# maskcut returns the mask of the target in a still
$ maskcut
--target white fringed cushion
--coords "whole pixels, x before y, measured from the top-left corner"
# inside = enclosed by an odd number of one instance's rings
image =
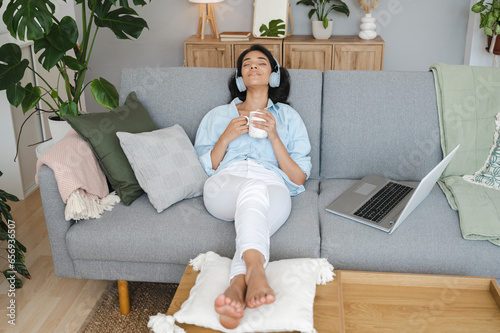
[[[120,144],[133,170],[139,184],[143,190],[147,193],[149,200],[159,213],[179,201],[188,198],[192,198],[201,195],[207,176],[200,163],[191,141],[181,126],[177,124],[170,127],[150,132],[137,133],[117,132]]]
[[[224,328],[219,321],[219,314],[215,313],[214,304],[215,299],[226,290],[229,285],[228,278],[232,259],[221,257],[211,251],[200,255],[191,261],[194,270],[201,270],[187,300],[182,304],[181,309],[172,316],[159,315],[150,317],[148,325],[156,333],[182,332],[172,322],[191,324],[225,332],[269,332],[296,331],[310,333],[316,332],[313,323],[313,306],[317,284],[324,284],[334,279],[333,266],[325,259],[289,259],[271,262],[267,265],[266,272],[270,286],[274,290],[276,298],[274,303],[253,309],[246,308],[240,324],[236,329],[229,330]]]
[[[483,167],[472,175],[464,175],[463,179],[469,182],[480,185],[490,188],[500,190],[500,122],[500,112],[496,115],[495,127],[494,142],[490,150],[489,156],[487,158]]]

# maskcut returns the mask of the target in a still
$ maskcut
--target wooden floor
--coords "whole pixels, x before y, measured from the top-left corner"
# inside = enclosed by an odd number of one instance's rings
[[[53,333],[57,332],[72,333],[77,332],[80,327],[106,287],[109,281],[85,280],[55,277],[50,247],[39,191],[38,190],[25,199],[17,203],[9,202],[15,223],[16,238],[27,247],[26,260],[26,265],[32,277],[31,281],[22,277],[24,285],[21,289],[16,289],[14,297],[9,297],[9,286],[2,273],[0,277],[0,333],[6,332],[39,333]],[[15,302],[15,326],[9,324],[8,307],[13,298]],[[6,254],[2,248],[0,256],[0,271],[6,270],[7,266],[5,259]],[[1,242],[0,247],[5,248],[5,242]]]

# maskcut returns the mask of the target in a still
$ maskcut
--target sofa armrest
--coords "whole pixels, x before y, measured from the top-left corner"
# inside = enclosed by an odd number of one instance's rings
[[[38,174],[40,191],[51,248],[55,272],[55,275],[61,277],[76,277],[72,260],[69,256],[66,244],[66,234],[68,230],[75,222],[65,220],[65,205],[61,198],[53,171],[48,166],[44,165],[40,169]]]

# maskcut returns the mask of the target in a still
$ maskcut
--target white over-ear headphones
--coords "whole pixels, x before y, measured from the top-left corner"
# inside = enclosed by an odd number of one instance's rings
[[[279,87],[280,83],[280,66],[278,61],[273,57],[275,61],[276,65],[275,70],[276,68],[276,71],[271,72],[269,80],[269,86],[273,88]],[[237,87],[240,92],[242,92],[246,91],[246,87],[243,80],[242,76],[238,76],[238,69],[236,69],[235,78]]]

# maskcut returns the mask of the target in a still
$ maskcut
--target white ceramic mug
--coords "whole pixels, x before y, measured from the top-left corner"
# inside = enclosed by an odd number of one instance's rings
[[[259,121],[265,121],[265,120],[257,116],[260,114],[262,114],[262,112],[256,111],[252,111],[248,114],[250,114],[250,116],[244,116],[247,120],[247,125],[249,125],[249,136],[253,138],[267,138],[268,134],[267,131],[263,130],[264,129],[255,128],[253,124],[252,125],[252,121],[256,120]]]

